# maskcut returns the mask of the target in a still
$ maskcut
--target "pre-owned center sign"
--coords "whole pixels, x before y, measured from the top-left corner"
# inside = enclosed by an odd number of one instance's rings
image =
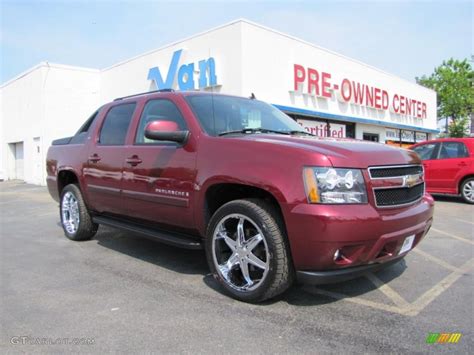
[[[379,110],[389,111],[396,114],[418,118],[427,118],[426,110],[427,106],[425,102],[397,93],[390,94],[387,90],[379,87],[373,86],[347,78],[343,78],[340,82],[333,82],[331,73],[326,72],[296,64],[294,64],[294,91],[301,93],[331,99],[334,93],[339,101],[368,107]]]

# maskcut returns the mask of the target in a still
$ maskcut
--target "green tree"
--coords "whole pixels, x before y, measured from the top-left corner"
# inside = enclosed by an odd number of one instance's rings
[[[449,135],[454,134],[463,136],[466,135],[467,119],[472,114],[474,107],[474,72],[471,65],[466,58],[462,61],[451,58],[435,68],[434,72],[429,77],[425,76],[416,79],[417,83],[433,90],[437,91],[437,104],[438,118],[452,119],[452,123],[449,131]]]
[[[468,135],[468,122],[469,124],[468,118],[464,117],[452,121],[449,125],[448,129],[449,135],[449,137],[456,137],[460,138],[464,137]]]

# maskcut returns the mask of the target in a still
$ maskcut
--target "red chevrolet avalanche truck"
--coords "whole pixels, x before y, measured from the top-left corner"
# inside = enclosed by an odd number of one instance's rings
[[[101,224],[128,230],[176,246],[205,249],[209,266],[216,279],[231,296],[247,302],[259,302],[284,292],[295,279],[314,284],[346,280],[397,262],[427,234],[432,222],[434,201],[425,191],[423,168],[416,153],[376,143],[339,139],[321,139],[306,132],[295,121],[274,107],[258,100],[210,93],[161,91],[120,98],[105,105],[92,115],[74,136],[53,142],[47,157],[47,183],[50,194],[60,203],[60,218],[66,236],[75,241],[91,239]]]

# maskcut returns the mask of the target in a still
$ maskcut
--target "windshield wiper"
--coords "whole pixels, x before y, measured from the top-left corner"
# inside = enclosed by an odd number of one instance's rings
[[[315,136],[315,135],[306,131],[293,130],[288,132],[288,133],[292,135],[302,134],[303,135]]]
[[[227,131],[219,133],[218,135],[221,136],[233,134],[245,134],[264,133],[273,133],[286,135],[290,135],[292,133],[288,131],[281,131],[263,128],[244,128],[246,129],[239,130]]]

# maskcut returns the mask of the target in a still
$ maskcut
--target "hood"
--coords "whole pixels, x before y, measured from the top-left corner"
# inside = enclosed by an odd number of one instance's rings
[[[405,149],[394,147],[384,144],[351,139],[322,138],[307,136],[288,136],[276,134],[249,134],[233,138],[245,141],[251,141],[269,144],[284,145],[291,149],[295,149],[322,154],[326,156],[335,167],[359,168],[366,168],[370,166],[387,165],[420,164],[421,162],[415,152]]]

